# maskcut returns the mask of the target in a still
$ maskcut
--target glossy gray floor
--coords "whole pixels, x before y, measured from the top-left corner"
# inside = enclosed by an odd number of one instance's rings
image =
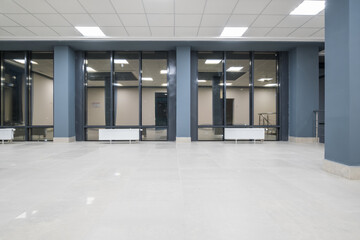
[[[161,143],[111,144],[90,142],[78,143],[68,144],[42,143],[19,143],[0,145],[0,240],[7,240],[110,240],[114,239],[135,240],[216,240],[293,239],[360,240],[360,181],[350,181],[321,171],[321,161],[323,157],[323,145],[311,145],[280,142],[246,143],[201,142],[189,144]]]

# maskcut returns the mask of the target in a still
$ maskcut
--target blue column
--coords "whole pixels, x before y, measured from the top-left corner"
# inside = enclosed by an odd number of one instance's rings
[[[176,65],[177,69],[176,74],[176,97],[177,95],[176,104],[176,137],[177,141],[191,141],[190,129],[191,129],[190,117],[191,99],[190,89],[191,85],[191,51],[190,47],[176,47]]]
[[[315,142],[315,119],[314,110],[318,110],[319,106],[319,59],[318,54],[319,50],[318,47],[308,46],[304,47],[298,47],[289,52],[289,83],[290,81],[289,108],[289,140],[297,142]]]
[[[54,142],[70,142],[75,140],[75,53],[70,47],[66,46],[55,46],[54,49]]]
[[[325,34],[325,119],[325,155],[324,168],[328,171],[349,178],[355,178],[360,179],[360,167],[347,167],[349,166],[360,166],[360,147],[359,143],[360,131],[360,69],[359,61],[360,51],[360,30],[359,26],[360,20],[360,0],[328,0],[326,9]]]

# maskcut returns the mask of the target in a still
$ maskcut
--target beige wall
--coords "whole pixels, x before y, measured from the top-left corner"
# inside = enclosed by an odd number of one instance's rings
[[[53,125],[53,80],[41,76],[34,73],[33,80],[33,108],[32,125]]]
[[[88,88],[87,91],[87,124],[90,125],[105,125],[105,88]]]
[[[138,88],[117,88],[117,97],[116,102],[117,106],[116,119],[116,125],[137,125],[139,120],[139,103]],[[105,125],[105,101],[104,88],[88,88],[88,125]],[[142,88],[142,117],[143,125],[155,125],[155,92],[166,92],[166,88]]]
[[[226,93],[228,99],[234,99],[234,103],[233,124],[240,125],[249,124],[249,90],[245,88],[241,91],[240,88],[228,88]],[[259,125],[258,113],[271,112],[276,112],[276,89],[270,88],[263,89],[255,89],[254,100],[254,124]],[[212,88],[198,88],[198,125],[212,125]],[[275,124],[275,114],[270,117],[271,121]]]
[[[276,112],[276,89],[274,88],[261,88],[256,89],[255,87],[254,98],[254,123],[255,125],[259,125],[259,117],[258,113],[269,113]],[[276,115],[270,115],[270,125],[275,125],[276,123]]]
[[[138,125],[139,123],[139,89],[137,88],[117,88],[117,92],[116,97],[117,95],[116,104],[116,125]]]

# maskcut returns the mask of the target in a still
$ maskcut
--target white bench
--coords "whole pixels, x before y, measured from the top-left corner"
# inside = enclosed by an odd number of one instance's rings
[[[0,129],[0,140],[2,140],[2,143],[3,145],[5,140],[12,141],[14,139],[14,135],[15,129],[13,128],[2,128],[4,129]]]
[[[265,129],[263,128],[225,128],[225,140],[235,140],[236,144],[237,142],[237,140],[265,140]]]
[[[126,140],[130,142],[130,145],[132,140],[136,141],[140,141],[139,140],[140,129],[99,129],[99,140],[111,141],[110,142],[110,143],[114,140]]]

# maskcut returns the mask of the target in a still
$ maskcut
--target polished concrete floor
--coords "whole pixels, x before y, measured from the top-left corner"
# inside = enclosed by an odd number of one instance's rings
[[[282,142],[248,143],[199,142],[190,144],[143,142],[129,145],[124,143],[109,144],[92,142],[65,144],[47,143],[19,143],[0,145],[0,240],[178,240],[246,240],[263,239],[356,240],[360,240],[360,181],[351,181],[321,171],[321,161],[323,157],[323,145],[298,144]]]

